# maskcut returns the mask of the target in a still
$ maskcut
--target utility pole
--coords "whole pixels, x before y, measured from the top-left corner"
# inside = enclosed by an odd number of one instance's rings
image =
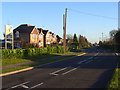
[[[14,49],[14,38],[13,29],[12,32],[12,49]]]
[[[103,31],[102,33],[102,43],[103,41]]]
[[[67,16],[67,7],[65,11],[65,17],[63,14],[63,20],[64,24],[63,22],[64,26],[63,24],[64,34],[64,53],[65,55],[66,43],[66,28]],[[65,22],[64,23],[64,21],[65,21]]]
[[[7,49],[7,40],[6,29],[6,24],[5,26],[5,49]]]

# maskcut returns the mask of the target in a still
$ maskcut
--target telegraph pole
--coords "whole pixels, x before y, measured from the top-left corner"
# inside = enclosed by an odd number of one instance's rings
[[[67,16],[67,7],[65,11],[65,17],[63,14],[63,22],[64,26],[63,24],[64,34],[64,53],[65,55],[66,43],[66,28]],[[65,22],[64,23],[64,21],[65,21]]]
[[[102,43],[103,41],[103,31],[102,33]]]
[[[6,29],[6,24],[5,26],[5,49],[7,49],[7,40]]]

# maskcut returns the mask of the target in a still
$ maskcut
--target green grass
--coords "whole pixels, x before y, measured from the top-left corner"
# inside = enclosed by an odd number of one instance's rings
[[[120,89],[120,68],[116,68],[113,78],[112,78],[108,87],[108,90],[116,89]],[[118,62],[120,63],[120,55],[118,58]]]
[[[77,55],[81,54],[83,53],[78,53],[74,55],[71,55],[60,57],[53,59],[45,61],[37,62],[31,64],[23,65],[15,67],[4,69],[2,69],[2,73],[5,73],[18,70],[30,67],[38,65],[40,65],[52,62],[63,59],[71,57]]]
[[[16,64],[27,62],[34,61],[36,60],[48,58],[60,55],[64,55],[64,54],[60,53],[50,53],[52,54],[47,54],[34,56],[30,57],[23,58],[19,58],[7,59],[2,59],[2,66],[4,66]],[[70,54],[74,52],[72,52],[67,52],[65,55]]]

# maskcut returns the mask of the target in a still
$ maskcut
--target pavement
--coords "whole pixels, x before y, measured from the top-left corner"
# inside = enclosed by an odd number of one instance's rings
[[[56,62],[45,65],[40,66],[28,71],[26,71],[2,77],[2,88],[7,89],[18,89],[16,88],[24,89],[43,88],[106,88],[108,85],[114,73],[114,71],[117,65],[117,56],[116,54],[109,51],[103,50],[102,50],[98,47],[92,47],[87,54],[86,54],[82,56],[71,57],[71,58]]]

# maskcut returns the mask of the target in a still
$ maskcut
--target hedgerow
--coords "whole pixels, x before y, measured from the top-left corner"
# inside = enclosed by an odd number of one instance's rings
[[[3,59],[10,58],[23,58],[27,56],[27,57],[32,56],[43,54],[57,53],[63,53],[63,46],[58,46],[54,47],[48,46],[49,47],[46,47],[42,48],[44,47],[38,48],[32,48],[18,49],[2,49],[2,57]],[[67,45],[66,50],[67,53],[69,51],[69,47]]]

